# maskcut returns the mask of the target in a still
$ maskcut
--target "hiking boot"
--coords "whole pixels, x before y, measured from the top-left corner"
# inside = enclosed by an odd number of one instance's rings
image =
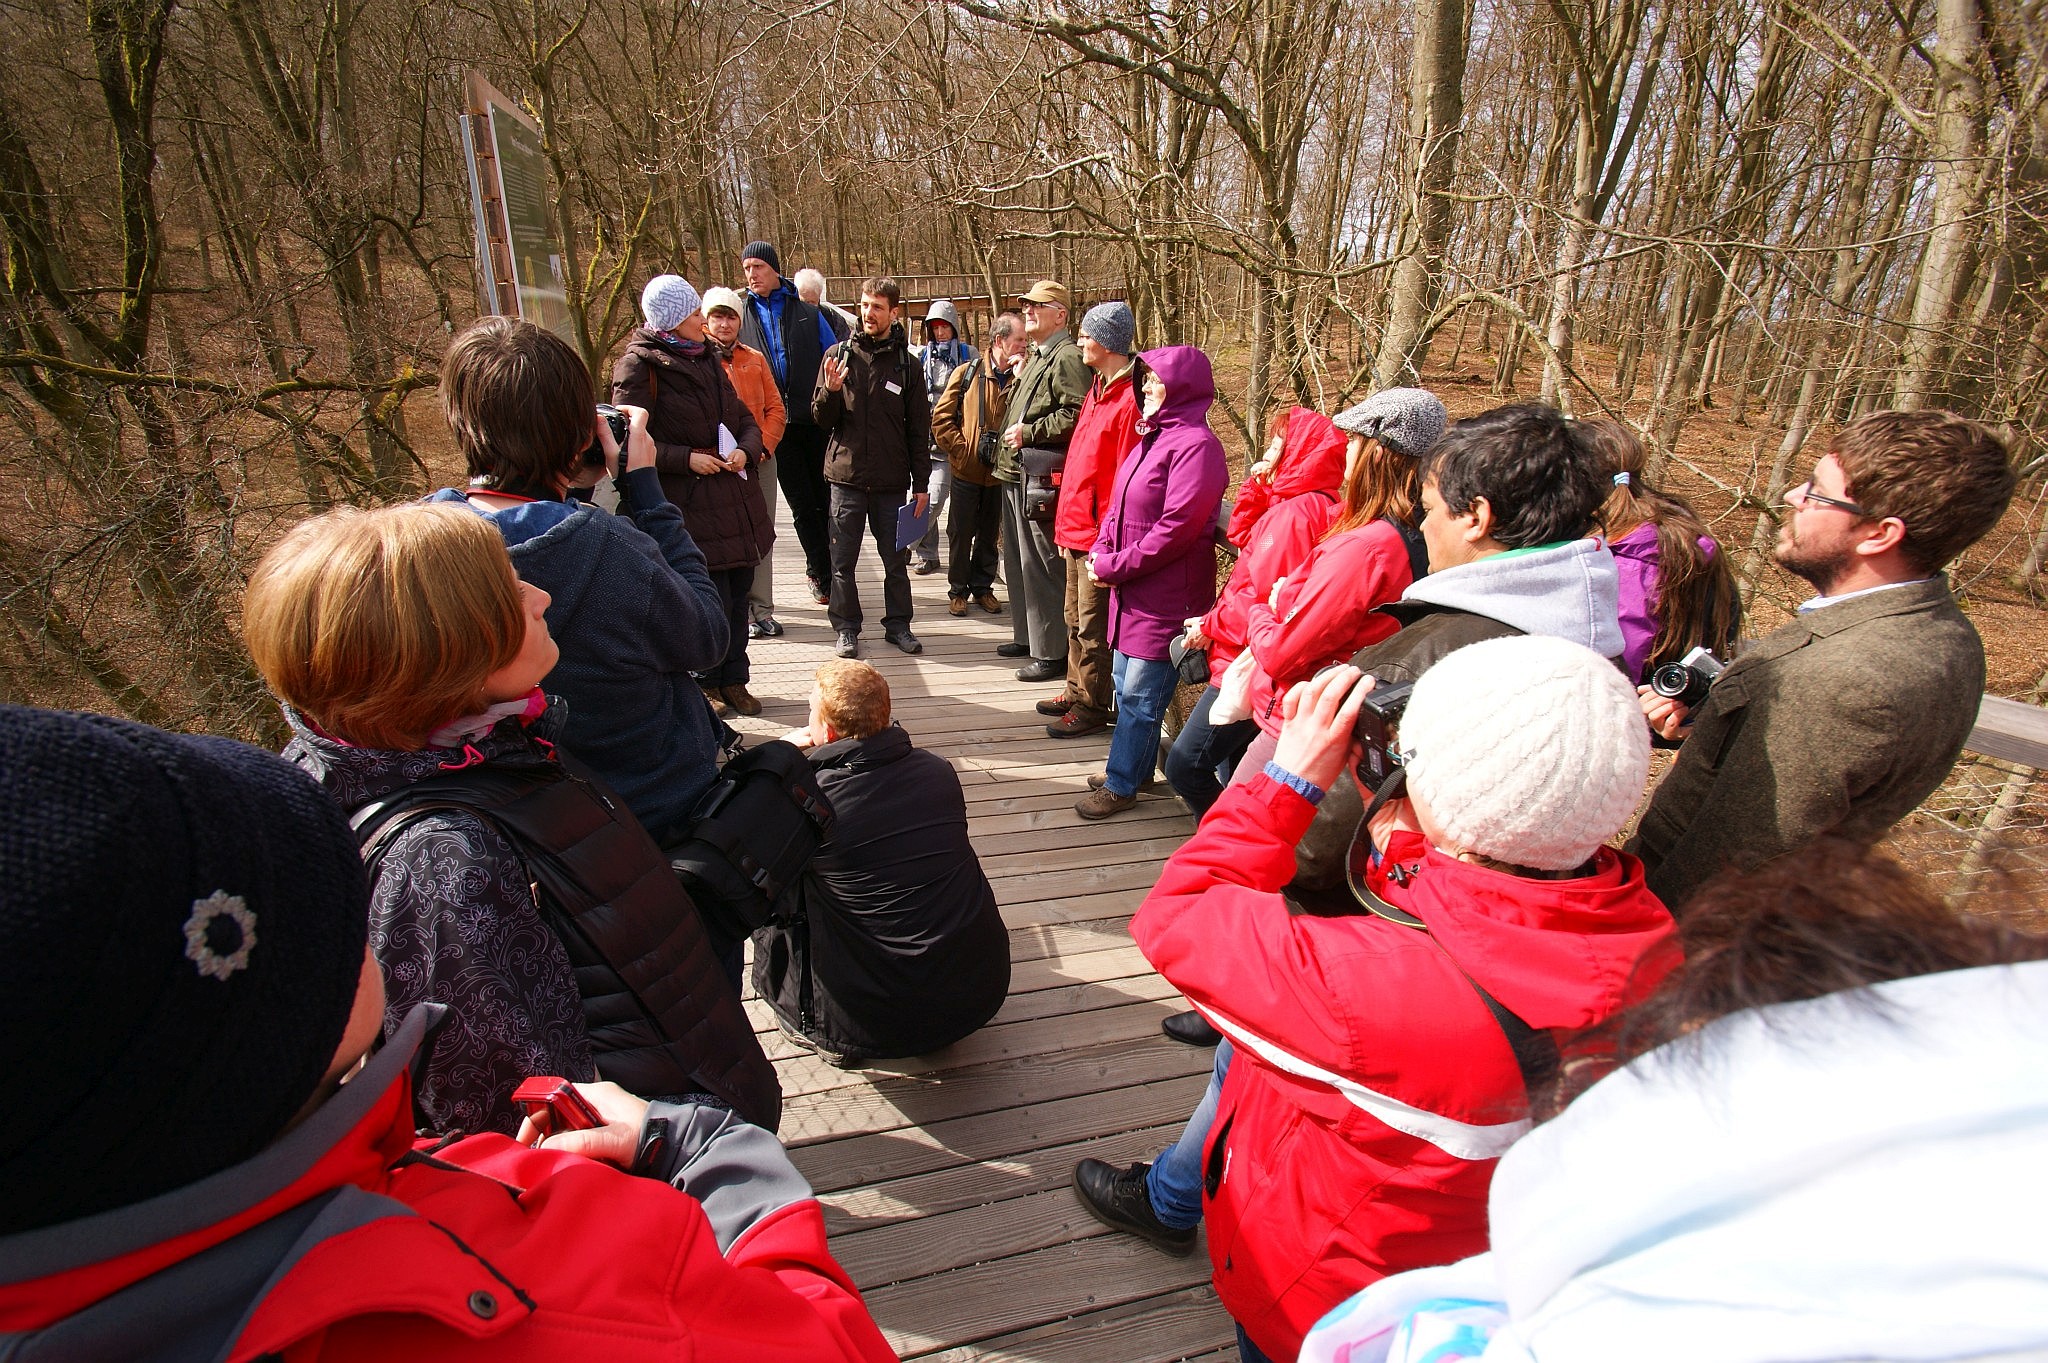
[[[722,694],[725,701],[735,712],[744,717],[758,717],[762,712],[762,703],[752,695],[745,684],[733,684],[723,688]]]
[[[1100,1222],[1116,1230],[1126,1231],[1177,1257],[1187,1257],[1195,1247],[1196,1229],[1171,1227],[1160,1221],[1150,1203],[1146,1183],[1150,1163],[1137,1163],[1120,1170],[1110,1164],[1090,1158],[1077,1162],[1072,1175],[1073,1186],[1084,1207]]]
[[[858,658],[860,653],[857,633],[852,631],[842,630],[837,633],[834,651],[837,657],[845,659]]]
[[[1035,659],[1024,667],[1018,669],[1015,675],[1018,680],[1026,682],[1041,682],[1063,677],[1066,670],[1065,658],[1059,659]]]
[[[1161,1021],[1161,1032],[1170,1039],[1192,1046],[1201,1047],[1213,1047],[1220,1043],[1222,1036],[1199,1012],[1189,1010],[1168,1016]]]
[[[1138,802],[1136,795],[1118,796],[1104,786],[1081,799],[1075,803],[1075,811],[1084,819],[1093,821],[1103,819],[1132,808]]]
[[[908,628],[901,628],[885,632],[885,640],[907,655],[915,655],[923,652],[923,644]]]
[[[984,591],[975,598],[976,603],[986,612],[992,614],[999,614],[1002,609],[1002,604],[991,591]]]
[[[1039,714],[1057,718],[1066,714],[1073,708],[1074,700],[1063,691],[1059,696],[1037,702],[1035,708]]]
[[[1005,642],[997,646],[995,650],[998,656],[1006,658],[1024,657],[1029,655],[1029,649],[1027,645],[1013,642]]]
[[[1108,726],[1106,719],[1098,714],[1087,713],[1078,707],[1070,708],[1057,722],[1045,726],[1049,736],[1063,739],[1080,737],[1106,730]]]
[[[872,1057],[860,1051],[835,1051],[801,1032],[778,1014],[776,1018],[778,1028],[782,1035],[799,1047],[818,1056],[836,1069],[847,1070],[863,1068]]]
[[[955,617],[963,617],[967,615],[969,607],[969,600],[964,597],[949,597],[948,608],[949,615]]]
[[[1092,791],[1099,791],[1105,788],[1106,782],[1106,774],[1094,774],[1086,778],[1087,787]],[[1153,789],[1156,784],[1156,778],[1150,776],[1140,784],[1140,791],[1146,791]]]

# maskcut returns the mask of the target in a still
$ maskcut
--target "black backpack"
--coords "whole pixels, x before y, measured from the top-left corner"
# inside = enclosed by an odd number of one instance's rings
[[[671,865],[716,936],[729,946],[771,922],[783,921],[799,913],[795,885],[832,828],[834,813],[804,752],[791,744],[777,739],[733,755],[690,816],[688,836],[665,850]]]
[[[373,881],[382,857],[398,834],[419,816],[446,810],[464,811],[494,827],[512,844],[532,881],[537,910],[566,949],[583,1003],[585,1021],[600,1075],[646,1097],[707,1090],[753,1123],[774,1130],[781,1098],[772,1067],[761,1051],[743,1009],[718,965],[704,922],[660,850],[621,801],[591,776],[553,760],[497,762],[450,771],[360,807],[350,818]]]

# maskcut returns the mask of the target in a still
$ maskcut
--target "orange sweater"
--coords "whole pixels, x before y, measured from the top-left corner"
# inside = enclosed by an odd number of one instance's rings
[[[786,411],[768,361],[760,352],[742,344],[735,344],[731,358],[725,362],[726,372],[734,388],[756,420],[762,435],[764,458],[772,456],[786,427]]]

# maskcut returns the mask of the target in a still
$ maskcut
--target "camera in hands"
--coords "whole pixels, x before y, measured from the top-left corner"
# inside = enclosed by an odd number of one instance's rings
[[[1688,709],[1695,707],[1706,697],[1714,681],[1725,670],[1726,664],[1705,647],[1696,647],[1677,662],[1664,664],[1653,671],[1648,684],[1655,695],[1675,700]]]
[[[622,466],[630,425],[630,418],[618,408],[609,404],[596,404],[596,412],[605,419],[620,453]],[[587,467],[600,468],[606,466],[606,456],[601,440],[594,438],[581,457]]]
[[[1363,748],[1356,770],[1361,784],[1376,791],[1403,761],[1397,747],[1399,723],[1413,690],[1413,682],[1376,685],[1365,697],[1358,716],[1355,733]]]

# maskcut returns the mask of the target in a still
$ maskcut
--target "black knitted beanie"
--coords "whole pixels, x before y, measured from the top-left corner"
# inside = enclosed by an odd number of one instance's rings
[[[0,1107],[0,1234],[20,1232],[134,1204],[237,1164],[275,1140],[316,1089],[342,1039],[359,979],[367,933],[367,885],[354,839],[338,806],[309,778],[276,755],[226,739],[184,736],[102,717],[0,705],[0,1035],[10,1092]]]
[[[742,250],[741,257],[743,261],[747,259],[760,259],[769,265],[779,276],[782,272],[779,255],[775,247],[764,241],[755,241],[747,244]]]

